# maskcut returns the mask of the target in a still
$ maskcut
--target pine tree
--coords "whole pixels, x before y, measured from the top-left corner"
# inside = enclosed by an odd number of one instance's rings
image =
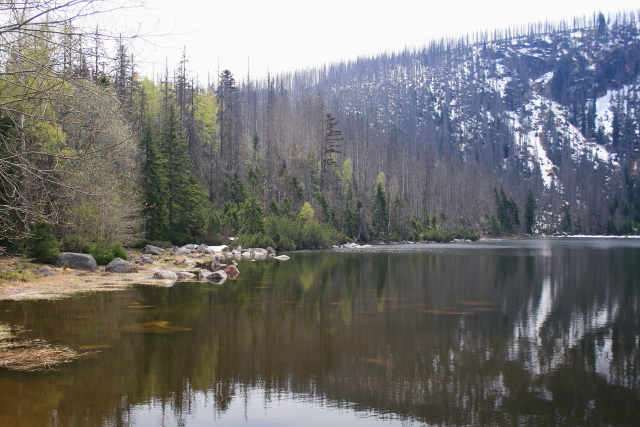
[[[383,235],[387,231],[388,225],[387,199],[385,185],[386,187],[386,180],[384,172],[380,172],[376,180],[376,185],[374,189],[373,214],[372,224],[374,233],[379,237]]]
[[[503,188],[501,188],[499,192],[495,189],[494,190],[496,207],[496,217],[502,231],[506,233],[513,233],[518,225],[520,227],[519,215],[519,211],[515,202],[513,199],[507,197]]]
[[[527,190],[525,201],[524,209],[525,229],[528,234],[533,234],[533,227],[535,224],[535,217],[536,203],[534,195],[532,189],[529,187]]]
[[[142,182],[144,206],[143,212],[146,222],[146,237],[153,240],[162,240],[167,238],[169,226],[169,214],[167,206],[167,202],[169,193],[167,176],[166,171],[166,161],[162,156],[159,148],[148,123],[143,125],[142,134],[142,145],[145,156],[141,169],[143,177],[143,184]]]
[[[177,109],[175,104],[171,98],[167,103],[167,109],[163,122],[162,139],[162,153],[166,161],[166,175],[168,186],[167,208],[169,220],[169,236],[177,242],[186,242],[198,233],[201,207],[201,202],[204,198],[202,191],[195,177],[189,168],[190,164],[190,159],[186,151],[187,147]]]

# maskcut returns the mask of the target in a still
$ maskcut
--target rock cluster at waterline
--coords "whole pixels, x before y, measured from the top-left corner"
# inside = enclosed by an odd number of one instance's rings
[[[227,246],[190,245],[165,249],[150,245],[145,246],[141,255],[130,255],[128,260],[117,258],[109,263],[99,275],[106,276],[117,273],[135,273],[146,276],[149,280],[143,279],[142,283],[165,287],[172,286],[177,282],[193,280],[207,281],[222,285],[227,280],[233,280],[241,273],[237,266],[237,261],[246,260],[255,261],[273,259],[281,261],[288,260],[290,256],[284,255],[276,255],[276,251],[272,247],[262,248],[244,248],[238,247],[232,250]],[[85,275],[98,270],[97,263],[91,255],[66,252],[60,255],[55,261],[55,265],[72,271],[77,270],[77,274]],[[42,270],[42,276],[48,276],[54,274],[52,270],[45,266]]]

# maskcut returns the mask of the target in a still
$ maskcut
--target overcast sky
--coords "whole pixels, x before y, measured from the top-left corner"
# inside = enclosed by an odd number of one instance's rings
[[[230,69],[238,80],[247,74],[248,64],[252,77],[264,77],[267,72],[276,73],[389,51],[398,51],[407,46],[421,46],[433,39],[455,37],[480,31],[523,25],[532,22],[557,21],[602,11],[605,15],[621,11],[639,11],[637,0],[609,0],[605,2],[592,0],[539,0],[528,2],[509,0],[460,1],[378,0],[322,0],[318,1],[268,0],[147,0],[146,8],[135,11],[128,11],[118,16],[116,25],[126,33],[140,24],[140,33],[149,35],[146,43],[136,43],[136,57],[148,64],[139,70],[150,76],[163,72],[167,60],[171,71],[176,65],[185,47],[190,69],[204,83],[209,72],[213,77],[219,70]]]

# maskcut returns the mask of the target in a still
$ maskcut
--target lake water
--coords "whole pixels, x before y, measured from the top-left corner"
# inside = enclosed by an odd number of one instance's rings
[[[0,302],[0,322],[26,327],[28,338],[45,340],[85,351],[86,355],[53,371],[25,373],[0,370],[0,426],[262,426],[565,425],[638,425],[640,414],[640,239],[602,239],[570,238],[457,244],[384,246],[358,251],[324,251],[292,253],[290,261],[239,262],[239,278],[219,286],[208,283],[179,283],[171,288],[140,287],[128,291],[99,293],[58,301]]]

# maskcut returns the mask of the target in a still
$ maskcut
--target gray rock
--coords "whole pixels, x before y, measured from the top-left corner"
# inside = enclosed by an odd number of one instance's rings
[[[144,249],[144,253],[146,254],[157,255],[161,255],[166,253],[167,251],[161,248],[151,245],[146,245]]]
[[[189,255],[191,254],[191,250],[184,248],[178,248],[171,251],[171,255],[176,256],[185,255]]]
[[[155,272],[153,276],[154,279],[161,280],[170,280],[177,281],[177,277],[176,273],[173,272],[168,270],[158,270],[160,271]]]
[[[97,264],[93,256],[86,254],[66,252],[62,252],[56,259],[54,264],[58,267],[62,267],[66,262],[70,268],[80,270],[93,272],[93,271],[97,270]]]
[[[208,270],[200,270],[199,273],[199,280],[203,280],[207,278],[209,276],[213,274],[213,272]]]
[[[213,250],[208,247],[208,245],[202,244],[197,247],[197,252],[201,254],[211,255],[215,252]]]
[[[176,273],[177,279],[177,281],[185,281],[193,279],[195,276],[195,274],[188,272],[178,272]]]
[[[168,280],[160,280],[155,283],[153,283],[154,286],[161,287],[171,287],[176,283],[174,282],[176,281],[167,279]]]
[[[243,249],[243,253],[249,252],[250,253],[254,255],[262,255],[266,256],[268,252],[267,249],[259,248],[246,248],[248,249]]]
[[[218,280],[222,279],[227,280],[227,272],[226,274],[224,270],[217,270],[207,276],[207,280]]]
[[[119,258],[115,258],[115,259],[105,266],[105,271],[113,273],[138,273],[137,269],[134,265],[129,262]]]
[[[197,246],[199,245],[192,244],[188,244],[181,247],[189,250],[193,250],[199,247]]]
[[[222,270],[218,270],[207,276],[206,279],[215,283],[221,284],[220,281],[224,282],[225,281],[227,280],[227,274]]]
[[[48,277],[54,275],[54,273],[50,268],[46,266],[42,266],[42,267],[35,270],[34,273],[38,275],[38,274],[44,276],[44,277]]]

